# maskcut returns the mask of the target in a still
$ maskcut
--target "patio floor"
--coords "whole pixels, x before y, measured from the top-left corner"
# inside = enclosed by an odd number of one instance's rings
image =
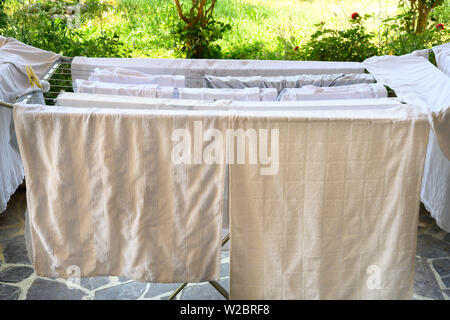
[[[24,229],[24,214],[26,207],[26,198],[24,189],[20,189],[12,196],[7,210],[0,215],[0,300],[34,300],[51,299],[80,300],[129,299],[133,300],[166,299],[179,284],[151,284],[132,281],[121,277],[106,277],[82,278],[79,287],[69,289],[64,279],[52,279],[36,276],[32,266],[28,260],[23,233]],[[433,299],[437,300],[450,299],[450,235],[438,228],[429,214],[422,210],[420,217],[414,281],[414,299]],[[217,291],[208,284],[189,285],[178,295],[176,299],[197,299],[202,300],[223,298]],[[222,256],[222,270],[219,282],[225,289],[229,290],[229,260],[228,251],[223,251]]]

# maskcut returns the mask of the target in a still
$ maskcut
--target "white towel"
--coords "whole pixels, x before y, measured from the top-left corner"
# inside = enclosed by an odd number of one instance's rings
[[[433,130],[430,133],[430,142],[428,147],[421,193],[421,199],[427,209],[436,220],[439,227],[450,232],[450,134],[449,130],[450,124],[450,78],[443,73],[424,58],[411,56],[381,56],[368,59],[364,63],[369,71],[375,76],[377,80],[393,89],[402,101],[427,107],[429,111],[429,119]]]
[[[299,88],[308,85],[314,85],[320,87],[325,87],[347,85],[362,83],[373,83],[375,81],[372,75],[363,73],[357,74],[336,74],[308,75],[287,76],[269,77],[256,76],[252,77],[225,77],[205,76],[205,86],[212,88],[246,88],[250,87],[269,88],[275,88],[279,91],[286,88]]]
[[[0,37],[0,100],[5,102],[14,103],[18,97],[24,93],[30,86],[25,68],[26,65],[31,65],[40,79],[60,57],[60,55],[26,45],[12,38]],[[23,169],[19,153],[10,145],[10,141],[15,141],[15,134],[13,129],[12,116],[12,110],[0,106],[0,213],[6,209],[7,203],[11,196],[22,182],[24,177]]]
[[[266,140],[271,141],[271,129],[279,130],[279,169],[276,175],[261,175],[261,170],[269,165],[230,165],[230,214],[231,218],[230,299],[408,299],[412,298],[420,186],[429,128],[425,113],[410,105],[402,105],[389,109],[320,110],[271,112],[236,112],[232,126],[246,130],[269,129]]]
[[[450,42],[439,46],[433,47],[433,51],[435,55],[436,61],[438,68],[448,76],[450,77]]]
[[[280,102],[281,101],[310,100],[321,100],[344,99],[352,99],[375,98],[383,98],[387,97],[387,89],[381,84],[364,83],[362,84],[358,84],[334,87],[320,87],[307,85],[300,88],[291,88],[283,89],[279,97]]]
[[[108,69],[95,68],[90,75],[88,80],[93,81],[111,82],[115,83],[132,84],[157,84],[158,86],[169,87],[185,87],[185,77],[181,75],[154,75],[146,74],[141,72],[123,68],[106,68]]]
[[[220,271],[220,252],[225,165],[216,164],[186,165],[171,161],[172,144],[171,137],[175,129],[185,129],[193,136],[195,121],[200,121],[205,131],[212,128],[223,130],[228,126],[228,117],[218,112],[214,113],[159,110],[87,109],[15,104],[14,117],[20,150],[27,178],[27,199],[34,266],[38,276],[70,277],[76,267],[83,277],[106,275],[124,276],[135,280],[151,282],[199,282],[218,279]],[[199,142],[203,148],[211,142]]]
[[[204,88],[179,88],[179,99],[208,100],[217,100],[221,99],[225,100],[242,101],[275,101],[277,97],[277,93],[276,89],[270,89],[262,90],[258,88],[232,89],[226,88],[222,89]]]
[[[146,97],[153,98],[157,98],[157,91],[158,85],[154,84],[129,84],[115,83],[96,81],[89,81],[79,79],[75,81],[74,92],[83,93],[109,94],[113,95],[134,96]]]

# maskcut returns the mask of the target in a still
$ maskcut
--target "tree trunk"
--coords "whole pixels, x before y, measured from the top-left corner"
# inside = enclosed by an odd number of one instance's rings
[[[428,18],[430,10],[429,10],[424,2],[420,1],[419,0],[418,7],[418,11],[419,15],[418,17],[416,29],[416,33],[421,33],[425,30],[426,30],[428,22]]]

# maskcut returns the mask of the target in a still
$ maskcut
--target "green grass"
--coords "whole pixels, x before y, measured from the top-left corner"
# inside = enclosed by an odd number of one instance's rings
[[[375,15],[368,22],[368,30],[378,33],[381,24],[381,20],[396,13],[398,0],[218,0],[215,12],[216,19],[229,23],[233,29],[224,35],[223,39],[218,41],[226,58],[281,59],[286,58],[286,49],[290,50],[295,46],[305,44],[315,29],[314,24],[324,21],[329,28],[344,29],[349,27],[349,18],[352,12]],[[100,10],[93,0],[88,0],[88,3],[94,4],[94,10],[83,15],[80,31],[94,37],[104,31],[116,33],[125,47],[129,49],[131,57],[174,57],[174,41],[170,34],[170,21],[177,21],[178,17],[172,0],[104,0]],[[445,0],[445,4],[433,13],[437,23],[444,23],[450,29],[450,0]],[[12,4],[18,0],[5,0],[11,10],[19,9]],[[75,3],[80,1],[70,0],[59,0]],[[51,2],[47,0],[33,2]]]

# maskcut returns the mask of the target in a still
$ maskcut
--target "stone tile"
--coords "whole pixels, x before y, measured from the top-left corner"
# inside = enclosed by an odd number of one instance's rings
[[[170,284],[160,283],[151,283],[149,289],[144,296],[144,298],[150,298],[166,293],[168,293],[166,299],[171,295],[174,290],[178,288],[181,283]]]
[[[223,263],[221,264],[221,268],[220,277],[223,278],[221,277],[225,277],[229,276],[229,263]]]
[[[0,228],[0,242],[5,244],[20,233],[20,228],[16,227],[8,227],[6,228]]]
[[[19,287],[11,286],[3,284],[0,284],[0,300],[17,300],[19,296],[21,291]]]
[[[441,278],[441,279],[446,287],[449,288],[450,288],[450,276],[445,277]]]
[[[4,247],[3,251],[5,262],[6,263],[26,264],[30,264],[28,257],[27,248],[26,250],[25,240],[24,236],[19,236],[7,242],[7,243]]]
[[[91,277],[81,278],[80,283],[80,285],[87,289],[92,290],[94,290],[109,283],[110,282],[110,278],[106,276],[101,276],[97,277]]]
[[[450,233],[447,233],[444,238],[444,240],[450,243]]]
[[[446,242],[437,239],[429,235],[423,234],[418,235],[417,248],[417,255],[427,258],[435,258],[446,257],[450,256],[450,246]]]
[[[127,283],[103,289],[96,291],[95,296],[95,300],[134,300],[141,296],[144,291],[145,291],[146,287],[146,283],[136,282]]]
[[[437,281],[432,271],[425,258],[421,257],[415,258],[414,288],[414,293],[419,295],[425,297],[433,299],[438,299],[442,300],[443,296],[441,292]]]
[[[437,272],[441,277],[448,276],[450,276],[450,257],[446,259],[441,259],[433,260],[432,265],[433,263],[433,266]]]
[[[189,286],[183,290],[181,300],[226,300],[217,290],[208,283],[203,283],[197,285]],[[226,289],[226,281],[222,280],[218,282]]]
[[[29,289],[27,295],[26,299],[29,300],[81,300],[86,294],[82,291],[78,289],[69,289],[66,284],[51,280],[37,278],[32,284]]]
[[[4,270],[0,273],[0,282],[13,283],[17,283],[22,281],[32,275],[34,271],[32,268],[23,266],[20,266],[16,267],[9,267]]]

